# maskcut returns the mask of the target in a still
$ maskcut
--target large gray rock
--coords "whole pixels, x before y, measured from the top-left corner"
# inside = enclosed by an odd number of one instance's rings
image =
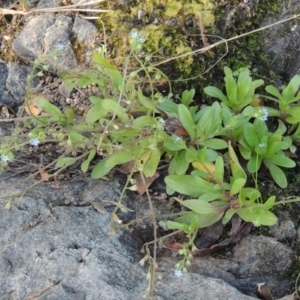
[[[41,57],[43,53],[43,41],[45,33],[49,26],[53,25],[55,21],[54,14],[46,13],[41,15],[32,17],[32,18],[27,24],[20,34],[15,40],[12,45],[12,47],[16,54],[26,61],[32,62],[36,59]]]
[[[298,21],[295,19],[290,21],[281,23],[262,31],[262,39],[264,46],[264,50],[269,54],[270,64],[270,68],[276,72],[282,75],[291,77],[298,73],[300,69],[300,26]],[[286,2],[282,2],[282,6],[278,13],[270,17],[267,17],[261,26],[266,26],[291,17],[300,13],[300,2],[297,0],[291,0]]]
[[[140,252],[143,242],[135,230],[117,230],[115,235],[109,235],[110,212],[100,213],[96,211],[87,203],[92,200],[100,203],[105,200],[116,201],[119,197],[121,186],[116,179],[109,182],[81,180],[74,179],[69,182],[61,182],[58,188],[50,183],[37,186],[25,196],[17,198],[10,210],[3,209],[7,201],[1,200],[0,206],[0,299],[5,300],[11,299],[20,300],[27,299],[33,295],[36,299],[50,300],[67,299],[73,300],[82,299],[111,299],[138,300],[142,299],[148,284],[146,277],[146,269],[142,268],[138,263],[142,257]],[[253,298],[244,295],[221,280],[210,278],[196,274],[184,274],[180,277],[175,277],[172,268],[161,262],[157,271],[160,279],[156,280],[155,300],[184,299],[232,299],[249,300]],[[0,189],[3,195],[20,193],[29,183],[18,184],[8,193],[7,186],[16,183],[15,179],[0,181]],[[125,205],[135,207],[135,200],[125,197]]]

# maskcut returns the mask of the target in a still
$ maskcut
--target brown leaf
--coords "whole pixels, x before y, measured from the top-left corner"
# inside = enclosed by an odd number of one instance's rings
[[[154,181],[155,180],[160,176],[158,175],[160,174],[156,173],[151,177],[145,178],[145,186],[143,180],[140,174],[141,173],[135,173],[133,176],[134,180],[135,178],[137,191],[140,195],[143,195],[145,192]]]
[[[248,235],[250,232],[253,226],[253,223],[251,222],[244,222],[239,228],[237,232],[231,239],[230,243],[234,244],[240,241],[243,237]]]
[[[5,106],[3,106],[1,110],[2,110],[2,111],[6,117],[7,118],[9,118],[10,115],[7,107]]]
[[[134,166],[135,162],[136,161],[129,161],[129,162],[122,164],[118,169],[118,171],[122,173],[123,174],[130,174]]]
[[[98,202],[90,201],[89,203],[91,204],[96,211],[102,214],[103,214],[107,211],[106,210],[100,202]]]
[[[165,249],[166,248],[169,249],[173,251],[178,251],[184,248],[184,244],[180,243],[176,243],[177,242],[173,243],[168,243],[163,245]]]
[[[29,100],[28,101],[27,105],[25,105],[25,110],[28,115],[31,115],[35,116],[39,115],[42,111],[37,105],[37,99],[39,98],[43,98],[49,100],[42,95],[39,95]]]
[[[298,300],[300,299],[296,293],[292,293],[294,294],[287,295],[279,299],[276,300]]]
[[[269,288],[266,283],[258,283],[255,289],[255,294],[256,292],[257,296],[263,297],[263,299],[268,300],[274,300],[274,299],[269,289]]]

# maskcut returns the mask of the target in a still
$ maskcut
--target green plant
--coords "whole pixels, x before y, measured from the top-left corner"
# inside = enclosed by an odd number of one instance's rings
[[[300,90],[299,92],[300,84],[300,75],[295,75],[291,80],[287,86],[282,88],[282,93],[280,93],[278,89],[272,85],[268,85],[265,89],[270,94],[275,97],[263,96],[266,98],[273,101],[278,104],[278,110],[273,110],[272,113],[282,119],[286,122],[290,124],[294,124],[299,123],[300,119],[300,108],[298,103],[297,103],[300,99]]]
[[[218,98],[222,103],[224,105],[232,109],[233,113],[236,114],[240,113],[246,106],[250,105],[253,101],[257,99],[257,95],[255,94],[255,90],[265,82],[262,80],[256,80],[252,81],[249,69],[243,68],[238,71],[233,73],[228,67],[224,67],[225,76],[224,78],[226,90],[226,95],[219,89],[215,87],[211,86],[205,88],[204,90],[206,94],[212,97]],[[238,76],[237,81],[234,77]]]
[[[270,133],[265,122],[259,119],[255,119],[253,123],[246,122],[243,127],[243,132],[239,140],[239,149],[242,156],[248,160],[247,167],[250,173],[256,173],[260,168],[262,163],[267,167],[270,172],[273,179],[279,186],[283,188],[287,187],[287,179],[280,167],[291,168],[296,166],[295,162],[286,156],[283,150],[286,150],[290,148],[292,144],[292,140],[290,136],[282,136],[285,132],[286,128],[281,121],[278,129],[274,133]]]

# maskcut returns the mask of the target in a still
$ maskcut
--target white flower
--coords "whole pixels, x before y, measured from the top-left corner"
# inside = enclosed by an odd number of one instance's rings
[[[138,33],[138,32],[135,31],[130,33],[130,38],[142,44],[143,43],[147,40],[146,39],[144,35]]]
[[[174,273],[175,277],[181,277],[183,273],[182,272],[181,270],[175,270]]]
[[[7,163],[10,159],[8,155],[1,155],[1,158],[2,162],[6,163],[6,161]]]
[[[263,107],[262,112],[263,110],[263,114],[261,118],[263,121],[267,121],[269,113],[268,112],[267,108]]]
[[[164,125],[165,124],[165,120],[162,118],[160,117],[157,119],[159,124]]]
[[[266,144],[265,143],[261,143],[257,146],[261,148],[266,147]]]
[[[31,138],[33,139],[29,139],[31,140],[29,141],[31,145],[36,146],[38,146],[40,142],[41,141],[37,138]]]
[[[178,136],[176,136],[175,139],[175,143],[176,143],[182,140],[182,138]]]
[[[60,51],[64,49],[64,45],[62,43],[58,43],[57,46],[58,50],[60,50]]]

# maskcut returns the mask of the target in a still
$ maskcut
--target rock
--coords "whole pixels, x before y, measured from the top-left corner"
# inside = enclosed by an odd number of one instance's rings
[[[232,259],[236,264],[231,271],[239,280],[241,282],[250,282],[254,284],[262,282],[266,282],[275,297],[281,297],[287,294],[290,287],[288,277],[291,272],[296,260],[295,253],[288,247],[272,238],[264,236],[248,236],[241,241],[233,250],[233,255]],[[242,291],[247,292],[242,289]]]
[[[57,73],[60,73],[64,71],[75,71],[77,67],[76,59],[72,49],[72,46],[70,42],[70,37],[72,29],[72,19],[68,17],[64,16],[58,16],[56,19],[54,24],[48,27],[44,37],[44,55],[47,55],[49,58],[46,62],[49,66],[51,70]]]
[[[290,288],[288,279],[294,263],[295,263],[295,254],[291,249],[272,238],[263,236],[252,236],[250,235],[239,242],[233,249],[232,257],[226,258],[217,256],[211,256],[196,258],[192,261],[192,265],[188,268],[190,272],[195,273],[214,278],[220,279],[247,295],[251,296],[255,296],[255,288],[257,283],[266,282],[270,288],[272,294],[276,297],[281,297],[287,294]],[[169,265],[174,267],[180,258],[173,258]],[[162,261],[166,261],[165,256]]]
[[[43,41],[46,30],[55,22],[54,15],[49,13],[45,13],[38,16],[34,16],[28,23],[17,38],[15,40],[12,45],[12,47],[16,54],[26,61],[32,62],[36,59],[41,57],[43,53]]]
[[[173,274],[167,274],[163,275],[161,280],[157,281],[156,286],[158,291],[156,294],[155,300],[161,300],[178,299],[184,300],[197,299],[214,300],[218,299],[235,300],[251,300],[258,299],[252,297],[241,294],[236,288],[230,287],[222,280],[208,277],[193,273],[183,273],[181,277],[177,277]]]
[[[49,8],[58,7],[62,5],[61,1],[59,0],[40,0],[38,3],[37,8],[40,9]]]
[[[115,178],[108,182],[99,180],[95,181],[84,179],[75,179],[68,182],[60,182],[59,189],[50,183],[44,183],[35,187],[25,196],[17,198],[9,211],[4,209],[5,201],[0,201],[0,298],[4,300],[13,299],[20,300],[35,296],[38,300],[55,299],[111,299],[138,300],[143,299],[148,282],[146,278],[147,269],[142,268],[138,263],[142,257],[140,252],[143,242],[136,231],[123,229],[117,230],[115,235],[109,235],[109,224],[111,216],[109,212],[99,213],[88,202],[92,200],[100,203],[105,200],[116,201],[119,197],[122,186]],[[169,299],[179,300],[186,299],[232,299],[249,300],[254,299],[240,293],[220,279],[215,279],[194,273],[184,274],[180,278],[173,276],[173,265],[169,265],[164,262],[159,262],[158,275],[162,275],[156,283],[154,300]],[[31,182],[17,184],[14,190],[8,192],[8,186],[17,183],[16,179],[0,180],[0,188],[3,196],[19,193]],[[129,197],[125,199],[126,206],[131,203],[131,210],[135,207],[135,200]],[[135,215],[134,211],[130,213]]]
[[[7,67],[3,61],[1,61],[0,64],[0,105],[3,104],[10,106],[14,103],[13,97],[12,96],[9,92],[6,87],[6,82],[8,74],[8,72]]]
[[[278,222],[273,226],[269,228],[268,234],[272,237],[273,237],[279,241],[285,241],[293,239],[296,237],[296,231],[294,222],[292,221],[288,212],[286,211],[279,211],[275,214],[278,218]]]
[[[7,64],[8,73],[6,81],[6,88],[9,92],[9,93],[12,97],[13,98],[8,98],[6,102],[2,102],[9,106],[11,107],[15,107],[22,104],[24,102],[26,93],[27,81],[28,76],[31,72],[31,68],[27,66],[23,66],[13,62]],[[30,87],[34,87],[37,86],[38,82],[37,78],[33,78],[33,79],[30,84]]]
[[[270,68],[274,71],[282,75],[288,75],[290,78],[299,72],[300,64],[300,41],[299,37],[300,33],[300,26],[295,19],[290,21],[281,23],[262,31],[262,40],[264,45],[264,49],[269,55],[270,63]],[[284,3],[278,13],[270,17],[266,18],[261,27],[275,23],[279,20],[283,20],[298,14],[300,13],[300,4],[298,0],[291,0],[287,3]]]

